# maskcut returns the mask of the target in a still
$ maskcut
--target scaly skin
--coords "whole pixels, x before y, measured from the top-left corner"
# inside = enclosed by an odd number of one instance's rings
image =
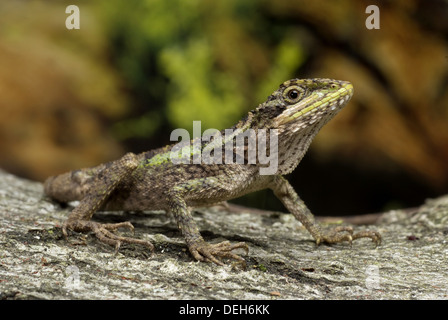
[[[278,136],[278,165],[275,172],[269,175],[260,174],[260,169],[265,166],[257,158],[255,163],[249,161],[248,154],[244,153],[244,163],[235,163],[209,164],[205,163],[175,164],[171,161],[170,154],[172,146],[168,146],[136,155],[128,152],[123,158],[96,167],[77,170],[46,179],[44,192],[51,197],[63,202],[80,200],[80,204],[73,210],[63,226],[63,232],[67,237],[67,229],[82,232],[93,231],[99,240],[118,248],[122,242],[135,243],[147,246],[153,251],[153,245],[148,241],[119,236],[113,233],[118,227],[134,228],[129,222],[114,224],[101,224],[90,220],[97,210],[154,210],[161,209],[172,213],[193,257],[200,261],[211,261],[222,266],[221,258],[229,258],[244,263],[244,259],[231,251],[238,248],[249,249],[245,243],[231,244],[227,241],[217,244],[209,244],[204,241],[188,207],[208,205],[235,198],[260,189],[270,188],[286,207],[305,227],[319,244],[323,242],[334,243],[368,237],[378,244],[382,241],[380,234],[374,231],[363,231],[355,234],[350,227],[341,227],[330,230],[324,230],[316,223],[312,214],[287,181],[281,176],[295,170],[318,131],[343,108],[353,95],[353,86],[348,82],[325,79],[310,79],[304,80],[294,79],[285,82],[263,103],[253,110],[232,128],[235,133],[226,139],[235,140],[250,129],[254,131],[257,138],[262,130],[276,129]],[[224,139],[221,143],[214,141],[214,146],[221,148],[224,160]],[[202,142],[199,149],[206,150],[207,143]],[[230,150],[237,159],[237,147]],[[269,136],[266,149],[270,150]]]

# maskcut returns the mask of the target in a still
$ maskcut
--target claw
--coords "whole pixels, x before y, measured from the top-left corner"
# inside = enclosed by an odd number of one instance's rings
[[[117,255],[119,251],[120,245],[121,247],[121,242],[119,241],[117,241],[115,245],[115,255]]]
[[[63,234],[67,239],[67,229],[71,229],[75,231],[82,231],[80,232],[92,231],[100,241],[115,247],[115,253],[118,253],[120,247],[122,242],[138,244],[148,247],[152,251],[155,249],[151,242],[143,240],[133,238],[118,236],[112,232],[115,231],[119,228],[128,228],[133,232],[135,227],[129,222],[124,222],[112,224],[103,224],[91,221],[76,220],[67,222],[63,225],[62,230]]]
[[[329,243],[329,244],[333,243],[337,243],[345,241],[348,241],[351,248],[353,240],[361,238],[371,238],[374,243],[378,246],[381,242],[381,236],[378,232],[374,231],[362,231],[354,233],[352,227],[348,227],[340,226],[328,231],[324,231],[317,237],[316,242],[318,245],[323,242]],[[341,234],[344,232],[348,232],[348,234]]]
[[[354,235],[356,240],[356,238],[366,237],[371,238],[377,247],[378,246],[381,244],[382,238],[378,231],[362,231]]]
[[[235,249],[242,248],[248,253],[248,246],[244,242],[240,242],[232,245],[229,241],[225,241],[217,244],[209,244],[203,241],[202,241],[197,244],[190,245],[189,249],[194,258],[199,261],[205,261],[212,262],[218,265],[224,265],[224,263],[217,258],[228,258],[236,260],[240,263],[244,265],[246,264],[244,259],[238,255],[230,252]]]

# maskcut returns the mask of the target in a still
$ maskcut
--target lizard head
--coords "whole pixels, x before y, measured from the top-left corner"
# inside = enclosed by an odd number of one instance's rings
[[[353,95],[353,86],[350,82],[327,79],[293,79],[285,82],[263,103],[248,114],[246,125],[254,129],[276,129],[278,136],[278,153],[279,173],[284,174],[291,172],[299,163],[317,132],[344,107]]]
[[[327,122],[333,117],[343,108],[353,95],[353,87],[350,82],[327,79],[293,79],[287,81],[280,85],[279,89],[269,96],[266,102],[260,104],[258,108],[253,111],[255,118],[251,125],[267,128],[275,128],[281,131],[288,131],[289,133],[301,131],[301,129],[307,130],[311,127],[320,127]]]

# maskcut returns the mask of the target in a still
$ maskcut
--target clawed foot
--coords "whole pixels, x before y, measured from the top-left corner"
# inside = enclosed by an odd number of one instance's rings
[[[217,244],[209,244],[204,241],[201,241],[197,244],[193,244],[189,246],[189,249],[194,258],[199,261],[210,261],[215,263],[219,265],[224,265],[222,261],[217,258],[227,258],[234,259],[245,267],[246,263],[244,259],[236,254],[230,252],[235,249],[242,248],[248,253],[248,247],[245,242],[240,242],[232,245],[229,241],[225,241]]]
[[[129,222],[125,222],[110,224],[103,224],[91,221],[75,220],[77,221],[68,221],[62,226],[62,231],[66,239],[68,237],[67,230],[68,229],[80,232],[85,232],[92,231],[96,236],[99,240],[107,244],[115,247],[116,253],[119,250],[121,243],[132,243],[142,245],[148,247],[152,251],[154,250],[154,246],[148,241],[133,238],[118,236],[112,232],[120,228],[126,228],[133,232],[135,227]]]
[[[362,231],[355,233],[353,232],[353,228],[351,227],[340,226],[328,231],[324,231],[316,237],[316,242],[318,245],[323,242],[331,244],[332,243],[337,243],[345,241],[348,241],[351,245],[353,240],[360,238],[370,238],[377,246],[381,244],[381,236],[378,232],[374,231]]]

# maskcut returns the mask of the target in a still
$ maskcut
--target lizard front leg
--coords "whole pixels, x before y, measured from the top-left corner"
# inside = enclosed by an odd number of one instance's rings
[[[101,241],[115,247],[117,251],[122,242],[139,244],[149,247],[152,251],[154,247],[150,242],[143,240],[119,236],[112,232],[122,227],[128,228],[133,231],[134,228],[130,222],[125,222],[110,224],[103,224],[96,222],[90,221],[94,213],[103,205],[107,198],[122,180],[132,173],[139,164],[134,154],[129,153],[117,161],[112,162],[95,175],[92,182],[80,201],[79,205],[72,211],[62,228],[64,236],[67,237],[67,228],[79,232],[86,232],[90,231],[94,232],[97,238]]]
[[[315,220],[313,215],[300,198],[286,179],[281,176],[275,176],[270,186],[276,196],[285,206],[303,225],[311,234],[316,241],[317,245],[323,242],[330,243],[336,243],[344,241],[353,242],[351,241],[360,238],[371,238],[377,245],[381,243],[381,235],[375,231],[362,231],[354,234],[352,227],[337,227],[331,230],[323,230]]]
[[[241,257],[231,252],[234,249],[242,248],[248,251],[248,247],[243,241],[232,245],[228,240],[217,244],[210,244],[204,241],[185,201],[182,196],[182,192],[180,191],[172,190],[169,195],[169,208],[174,217],[183,236],[190,252],[197,261],[210,261],[222,266],[223,264],[220,258],[228,258],[233,259],[245,266],[245,260]],[[178,187],[174,189],[180,190],[183,188],[178,186]]]

